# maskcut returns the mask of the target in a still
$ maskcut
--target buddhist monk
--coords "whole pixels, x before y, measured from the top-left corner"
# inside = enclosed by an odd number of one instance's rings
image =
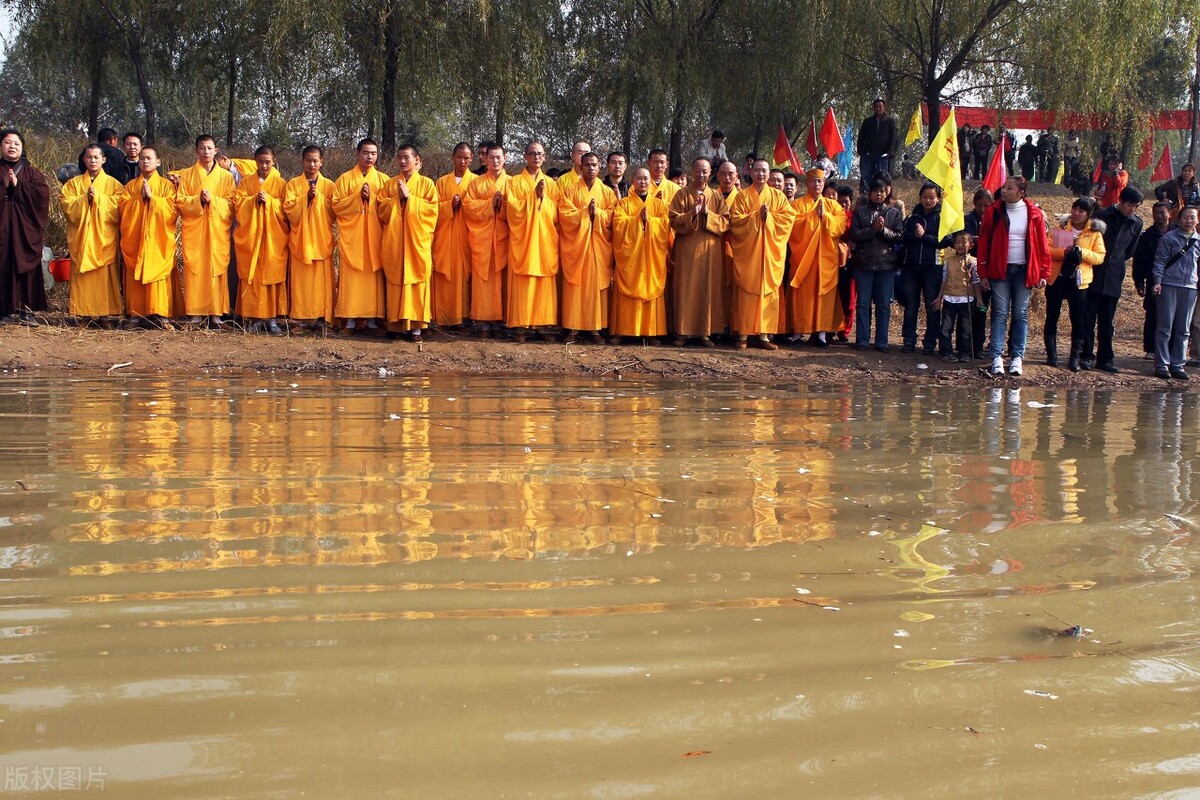
[[[471,146],[465,142],[459,142],[453,152],[454,170],[440,177],[435,184],[438,194],[438,220],[434,235],[433,252],[433,273],[431,289],[433,309],[432,322],[437,326],[460,327],[469,313],[470,247],[465,215],[462,209],[462,201],[466,191],[475,176],[468,168],[472,157]]]
[[[646,344],[657,345],[657,338],[667,333],[665,297],[670,224],[667,205],[656,197],[648,168],[637,168],[633,178],[633,191],[618,203],[614,213],[613,242],[615,261],[615,289],[609,327],[613,335],[609,343],[620,344],[623,336],[646,337]]]
[[[778,169],[772,169],[769,174],[768,181],[768,185],[784,193],[786,179],[783,171]]]
[[[737,192],[738,174],[736,166],[731,161],[726,161],[719,167],[717,172],[718,188],[727,206],[731,203]]]
[[[556,181],[561,194],[571,190],[578,183],[582,176],[582,170],[581,161],[584,154],[591,152],[590,144],[585,140],[577,140],[573,143],[571,153],[572,169],[559,176]]]
[[[234,214],[233,202],[236,187],[232,175],[216,165],[217,144],[211,135],[203,134],[195,140],[196,164],[178,173],[176,201],[183,222],[181,240],[184,267],[183,282],[184,313],[189,317],[188,324],[194,327],[204,324],[218,328],[222,326],[221,316],[230,312],[230,297],[226,274],[229,267],[231,248],[231,230]]]
[[[504,273],[508,265],[509,251],[509,231],[505,198],[510,179],[504,169],[505,151],[502,146],[494,144],[489,147],[486,158],[487,171],[468,185],[463,201],[463,210],[466,216],[470,253],[470,317],[476,323],[478,335],[483,339],[492,336],[492,327],[504,319]]]
[[[168,330],[175,328],[169,320],[176,312],[176,228],[179,215],[175,184],[159,174],[160,159],[155,148],[146,145],[138,154],[140,175],[127,184],[120,202],[120,244],[125,273],[126,311],[134,325],[151,324]]]
[[[784,277],[787,245],[795,213],[781,191],[767,185],[770,169],[768,162],[759,158],[754,163],[751,173],[752,185],[738,193],[730,207],[730,242],[733,258],[734,286],[730,325],[737,334],[737,349],[746,349],[748,337],[755,334],[757,346],[770,350],[778,349],[769,336],[779,330],[781,285]]]
[[[289,229],[284,207],[287,186],[275,166],[274,148],[264,145],[255,150],[255,172],[241,179],[235,194],[235,203],[237,224],[234,234],[238,283],[237,314],[247,321],[251,330],[278,335],[285,334],[278,321],[288,314],[287,270],[288,264]]]
[[[514,330],[514,341],[522,343],[530,329],[541,328],[540,337],[546,341],[554,341],[547,328],[558,323],[556,276],[559,268],[557,227],[559,191],[557,185],[540,170],[545,158],[545,146],[535,139],[527,145],[525,152],[526,168],[509,182],[506,203],[509,234],[509,275],[505,323]]]
[[[826,334],[842,329],[844,322],[838,291],[839,269],[839,238],[845,233],[848,223],[844,210],[837,200],[824,197],[825,173],[821,168],[812,168],[806,174],[806,193],[794,200],[795,220],[790,238],[791,267],[790,296],[793,333],[815,335],[809,342],[824,347],[828,346]]]
[[[618,201],[615,192],[598,179],[600,168],[599,155],[588,152],[581,155],[581,177],[570,190],[564,191],[559,205],[561,265],[563,275],[561,324],[567,332],[566,343],[574,343],[577,332],[587,332],[594,343],[604,343],[600,331],[607,327],[613,264],[612,235],[613,213]]]
[[[106,156],[99,144],[90,144],[82,151],[85,173],[71,179],[62,189],[60,203],[67,220],[67,234],[71,263],[69,310],[71,315],[89,322],[96,320],[103,328],[113,328],[113,318],[122,314],[122,301],[117,261],[120,226],[120,201],[125,189],[120,182],[103,171]]]
[[[657,148],[648,152],[647,165],[651,178],[651,194],[662,201],[669,207],[671,201],[680,189],[679,185],[667,179],[669,161],[667,151]]]
[[[7,322],[18,322],[33,327],[38,325],[31,312],[46,310],[46,298],[41,266],[45,232],[48,219],[49,191],[44,176],[25,159],[23,136],[15,129],[0,130],[0,318]]]
[[[386,318],[390,330],[409,333],[413,341],[420,341],[421,333],[431,319],[431,280],[433,273],[432,257],[434,234],[438,219],[437,190],[432,180],[420,174],[420,153],[414,145],[406,144],[398,149],[396,156],[398,175],[388,181],[380,195],[378,213],[383,224],[382,259],[386,282]]]
[[[323,152],[319,146],[304,147],[301,160],[303,173],[286,184],[284,206],[289,225],[289,316],[298,323],[295,334],[309,334],[324,331],[334,320],[333,226],[334,216],[333,203],[334,183],[322,174]]]
[[[381,254],[382,227],[378,211],[378,195],[387,182],[387,176],[377,170],[378,145],[372,138],[364,138],[356,145],[356,165],[338,177],[334,187],[333,206],[338,223],[340,264],[336,316],[346,321],[340,335],[349,336],[362,332],[376,336],[386,336],[386,330],[380,323],[386,312]]]
[[[673,248],[674,271],[672,275],[675,345],[684,346],[688,338],[697,338],[703,347],[715,347],[710,337],[714,333],[722,333],[727,325],[725,295],[724,235],[728,229],[729,211],[719,191],[708,186],[711,170],[710,162],[704,158],[696,158],[692,164],[692,178],[687,189],[677,193],[669,208],[669,218],[675,237]]]

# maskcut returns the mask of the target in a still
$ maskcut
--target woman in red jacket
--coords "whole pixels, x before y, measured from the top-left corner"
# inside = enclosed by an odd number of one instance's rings
[[[977,250],[978,266],[982,289],[992,291],[992,314],[990,338],[991,371],[993,375],[1003,375],[1004,365],[1002,355],[1010,314],[1012,318],[1010,375],[1022,375],[1028,327],[1028,313],[1031,289],[1045,287],[1050,274],[1051,261],[1047,239],[1047,228],[1042,210],[1026,198],[1027,180],[1023,177],[1010,177],[1002,188],[998,200],[986,209],[981,225]]]

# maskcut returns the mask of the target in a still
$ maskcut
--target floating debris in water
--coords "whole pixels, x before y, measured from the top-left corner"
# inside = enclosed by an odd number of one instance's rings
[[[1027,689],[1023,690],[1024,694],[1052,700],[1057,700],[1059,696],[1044,691]]]
[[[929,368],[928,364],[924,363],[919,363],[915,366],[919,370],[928,370]]]
[[[1056,404],[1050,403],[1042,403],[1038,401],[1030,401],[1026,403],[1027,407],[1038,409],[1051,408],[1056,407]]]

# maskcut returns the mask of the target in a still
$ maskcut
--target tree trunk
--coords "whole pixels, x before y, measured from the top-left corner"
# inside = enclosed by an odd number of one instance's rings
[[[98,47],[92,65],[92,76],[88,113],[88,128],[89,138],[94,141],[99,129],[98,116],[101,91],[104,51]]]
[[[626,89],[627,94],[626,99],[623,122],[622,141],[622,148],[626,155],[627,162],[632,162],[632,152],[634,114],[635,102],[633,86],[627,84]]]
[[[1195,163],[1197,148],[1197,137],[1200,130],[1198,115],[1200,115],[1200,36],[1197,40],[1193,78],[1190,89],[1191,105],[1190,138],[1188,156],[1188,163]]]
[[[669,163],[672,168],[677,168],[681,166],[682,156],[682,129],[685,106],[681,93],[675,100],[670,131],[669,154]]]
[[[504,141],[505,135],[508,98],[507,89],[503,84],[498,92],[495,110],[495,140],[498,145],[505,146]]]
[[[751,152],[757,157],[761,143],[764,125],[764,117],[761,113],[757,115],[753,144]]]
[[[234,126],[236,103],[236,89],[238,74],[238,63],[235,55],[230,55],[228,66],[228,95],[225,143],[227,147],[232,147],[234,139]]]
[[[145,131],[145,144],[155,144],[156,114],[151,94],[145,62],[140,43],[138,43],[130,48],[129,55],[135,69],[135,75],[144,109],[146,122]]]
[[[390,7],[384,23],[384,72],[382,86],[383,119],[382,124],[382,153],[387,158],[394,156],[396,148],[396,82],[398,69],[399,53],[396,31],[396,9]]]
[[[928,120],[927,141],[931,146],[941,126],[941,109],[942,105],[940,97],[940,92],[937,88],[926,86],[924,91],[926,103],[928,108]]]

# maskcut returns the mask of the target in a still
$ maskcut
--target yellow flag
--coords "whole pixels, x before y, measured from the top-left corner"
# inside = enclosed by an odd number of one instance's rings
[[[1058,171],[1056,175],[1054,183],[1062,185],[1065,172],[1065,162],[1060,162]]]
[[[941,187],[943,196],[938,237],[942,238],[964,227],[963,193],[959,151],[957,141],[957,127],[954,109],[952,108],[925,155],[917,165],[918,170]]]
[[[922,134],[921,129],[921,107],[919,101],[912,117],[903,146],[907,146],[920,139]]]

